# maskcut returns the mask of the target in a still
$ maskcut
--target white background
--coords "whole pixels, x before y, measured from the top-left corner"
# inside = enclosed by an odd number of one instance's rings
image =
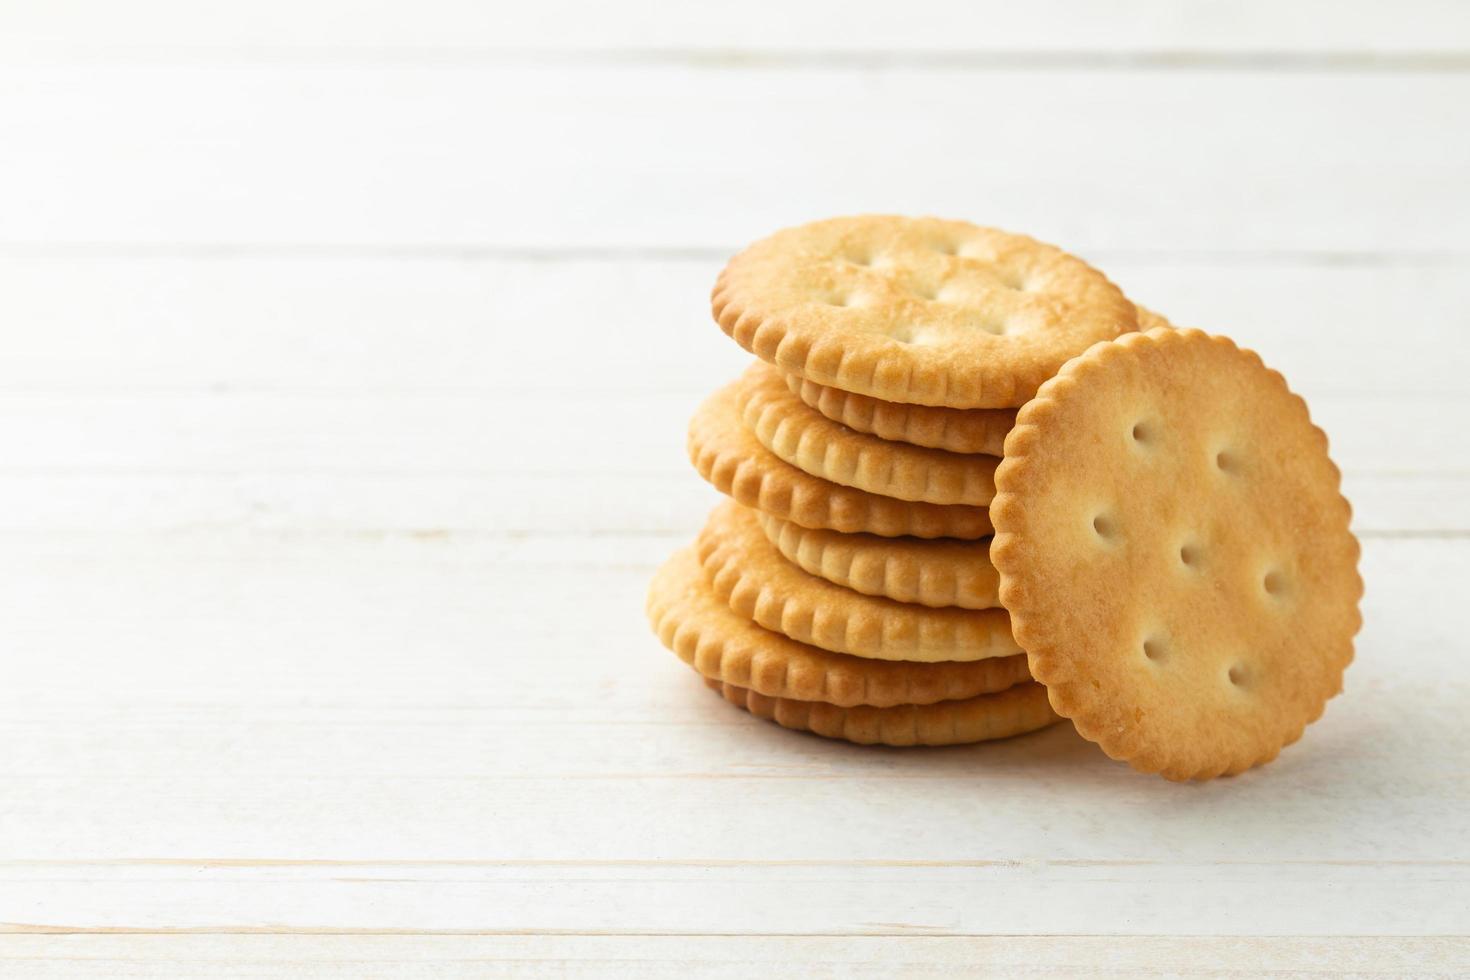
[[[961,965],[1005,974],[1331,971],[1425,974],[1470,970],[1470,338],[1470,14],[1461,2],[1126,2],[664,3],[41,2],[0,1],[0,932],[0,974],[336,976],[547,969],[573,975],[913,973]],[[784,732],[719,703],[646,631],[642,590],[659,561],[693,534],[714,499],[683,458],[688,413],[746,360],[708,319],[707,289],[729,253],[778,226],[858,210],[936,213],[1026,231],[1079,252],[1173,321],[1230,334],[1285,372],[1330,434],[1363,542],[1366,623],[1344,697],[1275,764],[1237,779],[1185,787],[1131,773],[1063,727],[1001,744],[937,751],[867,750]]]

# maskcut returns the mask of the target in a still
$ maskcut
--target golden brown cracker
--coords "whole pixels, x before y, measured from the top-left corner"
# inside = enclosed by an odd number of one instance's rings
[[[1174,329],[1174,325],[1162,315],[1140,305],[1135,305],[1139,331],[1144,332],[1154,329],[1161,328]]]
[[[888,401],[969,409],[1019,407],[1066,361],[1097,341],[1112,339],[1137,327],[1135,308],[1104,275],[1076,257],[1033,239],[959,221],[879,215],[830,219],[786,229],[748,247],[728,263],[712,291],[712,314],[725,332],[759,358],[816,383]]]
[[[714,590],[737,613],[799,641],[836,652],[877,659],[923,662],[968,661],[1013,655],[1022,651],[1011,637],[1007,613],[1001,609],[930,608],[867,595],[837,586],[788,562],[767,539],[753,512],[729,501],[715,508],[696,542],[696,551]]]
[[[980,539],[992,532],[987,508],[962,505],[941,505],[892,499],[814,477],[776,457],[751,434],[740,417],[738,381],[716,392],[697,410],[690,423],[688,439],[689,457],[703,478],[740,503],[808,527],[891,536],[908,535],[924,538]]]
[[[713,592],[692,548],[676,552],[657,572],[649,588],[647,606],[649,621],[664,645],[706,678],[747,688],[767,697],[823,702],[842,707],[861,705],[886,707],[963,699],[1004,690],[1030,679],[1024,654],[969,662],[911,663],[875,660],[826,651],[763,628],[735,612]]]
[[[767,537],[789,561],[830,582],[869,595],[932,607],[955,606],[971,609],[998,608],[999,577],[988,557],[988,541],[923,540],[911,538],[889,538],[808,528],[758,512],[757,517]]]
[[[1053,707],[1113,757],[1173,779],[1217,777],[1268,761],[1298,738],[1340,688],[1360,619],[1359,549],[1324,434],[1311,423],[1305,403],[1253,353],[1199,331],[1158,329],[1096,346],[1070,363],[1022,410],[1007,443],[992,512],[998,529],[990,555],[1001,576],[1000,596],[1037,679],[1047,685]]]
[[[1003,454],[1004,440],[1015,421],[1016,409],[957,409],[886,401],[818,384],[791,373],[782,373],[788,388],[808,405],[834,421],[857,431],[889,440],[960,453]],[[1135,306],[1140,330],[1173,326],[1166,318],[1142,306]]]
[[[727,683],[706,679],[706,684],[731,703],[783,727],[865,745],[932,746],[964,744],[1010,737],[1044,728],[1060,720],[1048,704],[1044,688],[1032,682],[1020,684],[999,693],[922,705],[840,707],[829,704],[771,697]]]
[[[891,441],[852,430],[827,418],[790,391],[777,370],[759,361],[750,367],[741,380],[742,416],[748,428],[767,449],[786,462],[815,477],[887,497],[945,505],[961,504],[985,506],[994,495],[993,475],[999,456],[962,454]]]
[[[832,420],[857,431],[893,441],[959,453],[980,453],[999,456],[1003,453],[1004,438],[1015,422],[1016,409],[958,409],[891,402],[822,385],[788,373],[783,375],[790,390],[810,406]]]

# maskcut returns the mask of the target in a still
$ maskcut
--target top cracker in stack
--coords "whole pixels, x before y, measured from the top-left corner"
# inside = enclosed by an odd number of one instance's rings
[[[732,700],[786,725],[856,740],[902,744],[970,741],[1035,729],[1060,714],[1114,757],[1177,780],[1233,773],[1268,760],[1295,739],[1339,689],[1359,620],[1358,550],[1323,435],[1279,376],[1223,338],[1179,330],[1130,302],[1102,273],[1051,245],[962,222],[865,215],[782,230],[731,260],[712,293],[714,317],[728,334],[765,363],[705,403],[691,425],[690,454],[701,474],[737,501],[714,513],[694,556],[676,557],[653,584],[649,611],[661,636]]]
[[[1030,238],[954,221],[867,216],[822,221],[781,231],[736,255],[721,274],[712,295],[713,315],[724,331],[755,356],[804,381],[887,402],[958,409],[1019,408],[1068,360],[1093,344],[1138,329],[1135,307],[1105,276],[1078,258]]]

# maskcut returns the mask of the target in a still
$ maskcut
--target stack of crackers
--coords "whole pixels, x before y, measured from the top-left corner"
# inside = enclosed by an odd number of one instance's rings
[[[1057,248],[1026,237],[957,221],[862,215],[785,229],[738,254],[720,275],[712,296],[714,320],[758,361],[699,408],[689,427],[689,456],[702,476],[731,499],[716,508],[692,547],[677,552],[654,577],[647,608],[657,635],[728,701],[782,725],[864,744],[945,745],[1020,735],[1065,718],[1113,757],[1178,780],[1234,773],[1276,757],[1339,691],[1360,619],[1356,543],[1324,436],[1280,376],[1224,338],[1178,329],[1129,301],[1099,270]]]

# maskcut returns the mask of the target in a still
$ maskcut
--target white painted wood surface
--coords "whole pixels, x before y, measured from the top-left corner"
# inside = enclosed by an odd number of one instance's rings
[[[671,5],[265,2],[220,9],[150,2],[0,4],[0,831],[0,976],[718,975],[898,975],[1463,974],[1470,972],[1470,335],[1470,18],[1460,3],[991,3]],[[713,498],[682,457],[686,415],[745,358],[708,320],[707,287],[729,251],[771,228],[823,214],[886,209],[957,215],[1032,231],[1094,258],[1140,302],[1255,347],[1305,395],[1331,438],[1364,542],[1365,626],[1346,692],[1279,763],[1234,780],[1184,787],[1130,773],[1064,728],[1000,744],[942,751],[871,751],[787,733],[717,703],[646,631],[641,592],[661,557],[692,535]]]

